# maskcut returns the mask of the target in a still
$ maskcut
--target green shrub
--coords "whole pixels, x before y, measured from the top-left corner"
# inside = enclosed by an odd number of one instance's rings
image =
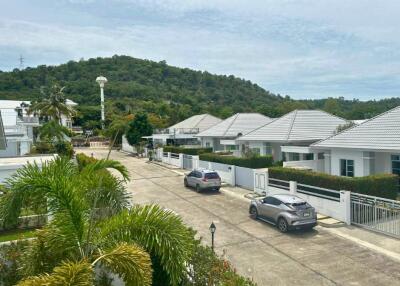
[[[363,177],[347,177],[335,176],[327,174],[281,167],[274,167],[269,169],[269,177],[289,181],[296,181],[300,183],[325,188],[337,190],[346,190],[362,194],[381,197],[391,199],[396,199],[397,195],[397,187],[399,179],[398,176],[390,174],[380,174]]]
[[[199,155],[203,153],[208,153],[212,152],[212,148],[187,148],[172,146],[165,146],[164,148],[163,146],[163,151],[166,152],[177,153],[181,153],[191,155]]]
[[[36,145],[32,147],[30,154],[52,154],[56,153],[60,155],[61,156],[66,156],[70,158],[72,157],[74,150],[73,152],[73,147],[71,143],[65,141],[61,141],[52,143],[50,142],[40,141],[35,144]]]
[[[199,155],[200,160],[226,164],[231,165],[256,169],[257,168],[262,168],[271,167],[273,164],[273,160],[272,156],[258,156],[247,158],[241,158],[233,156],[228,156],[220,155],[213,153],[205,153]]]
[[[79,170],[81,170],[87,165],[90,163],[93,163],[97,161],[97,159],[92,157],[90,157],[82,153],[80,153],[76,155],[76,158]]]

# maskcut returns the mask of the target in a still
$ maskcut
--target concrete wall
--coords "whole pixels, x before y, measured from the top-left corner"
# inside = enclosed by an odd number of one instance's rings
[[[128,152],[131,153],[136,153],[136,149],[128,143],[128,142],[125,135],[123,135],[122,138],[122,151]]]

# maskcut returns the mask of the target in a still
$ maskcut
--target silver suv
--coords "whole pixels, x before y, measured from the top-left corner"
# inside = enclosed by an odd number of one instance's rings
[[[276,225],[281,232],[286,232],[291,229],[307,228],[312,229],[317,223],[317,215],[314,208],[304,200],[296,196],[287,194],[279,194],[265,197],[261,199],[252,200],[249,209],[250,214],[254,219],[258,218],[269,223]]]
[[[185,175],[184,182],[184,186],[187,187],[194,187],[197,192],[208,189],[211,190],[215,190],[219,191],[219,190],[221,186],[221,179],[217,172],[209,170],[197,169],[196,169],[191,172]]]

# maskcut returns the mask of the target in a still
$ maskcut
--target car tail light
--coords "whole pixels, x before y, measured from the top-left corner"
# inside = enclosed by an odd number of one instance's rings
[[[207,182],[208,181],[207,178],[203,178],[202,181]]]

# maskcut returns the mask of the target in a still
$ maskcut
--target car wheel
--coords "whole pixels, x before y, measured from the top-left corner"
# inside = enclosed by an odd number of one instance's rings
[[[251,218],[256,219],[258,218],[258,212],[256,208],[257,207],[252,206],[250,209],[250,214]]]
[[[188,186],[188,183],[186,179],[184,179],[184,185],[187,189]]]
[[[196,189],[195,189],[197,193],[200,193],[201,189],[200,190],[200,185],[197,184],[196,187]]]
[[[288,230],[288,225],[287,221],[283,218],[279,218],[278,221],[278,222],[277,226],[279,230],[283,233],[287,232]]]
[[[220,190],[219,186],[217,189],[216,187],[216,191],[219,191]]]

